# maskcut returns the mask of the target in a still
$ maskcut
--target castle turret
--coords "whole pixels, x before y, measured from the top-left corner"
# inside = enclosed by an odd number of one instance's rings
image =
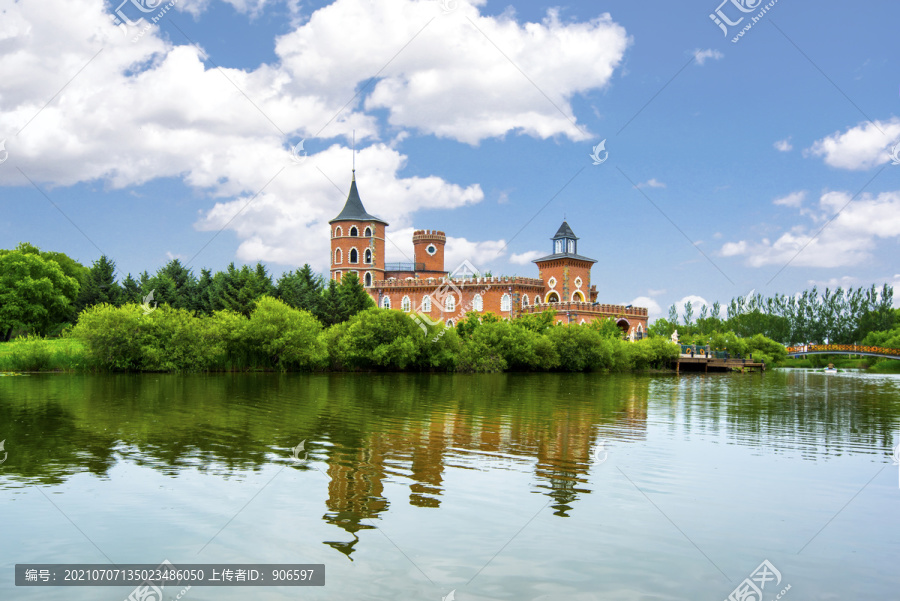
[[[591,302],[590,274],[592,265],[598,261],[577,254],[577,237],[565,220],[552,239],[552,254],[535,260],[545,286],[543,303],[562,302]]]
[[[414,251],[414,259],[417,272],[428,272],[437,273],[442,275],[446,273],[444,265],[444,251],[446,240],[446,236],[443,231],[431,230],[416,230],[413,235]]]
[[[349,194],[345,204],[339,215],[330,221],[331,231],[331,278],[340,281],[343,274],[350,272],[356,273],[364,286],[369,287],[376,281],[384,279],[385,263],[384,259],[385,245],[385,229],[389,223],[367,213],[362,203],[357,187],[354,170]]]

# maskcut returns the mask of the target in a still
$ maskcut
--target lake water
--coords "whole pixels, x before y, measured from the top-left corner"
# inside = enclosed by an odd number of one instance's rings
[[[0,378],[0,434],[7,456],[0,469],[0,600],[121,601],[134,587],[15,587],[12,571],[16,563],[325,563],[326,586],[295,588],[193,587],[180,598],[186,601],[319,599],[439,601],[453,591],[455,600],[723,600],[767,559],[781,578],[764,582],[763,599],[803,600],[900,599],[900,473],[891,456],[900,428],[900,377],[845,373],[836,375],[776,370],[764,374],[686,375],[501,374],[497,375],[37,375]],[[181,592],[166,588],[167,600]]]

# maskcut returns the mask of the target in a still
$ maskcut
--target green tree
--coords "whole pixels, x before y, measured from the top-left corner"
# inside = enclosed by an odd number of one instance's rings
[[[344,312],[341,302],[339,285],[332,278],[329,282],[323,293],[322,298],[319,304],[319,312],[317,316],[321,322],[327,326],[344,322],[347,317]]]
[[[364,289],[355,273],[350,272],[343,275],[339,292],[339,301],[344,319],[347,319],[365,310],[375,307],[375,303]]]
[[[423,332],[407,314],[397,310],[385,310],[372,307],[357,314],[345,322],[331,327],[325,341],[332,366],[337,368],[401,370],[417,363],[421,347],[425,342],[425,336]]]
[[[67,276],[55,260],[45,258],[33,251],[36,247],[23,242],[16,250],[0,250],[0,339],[8,341],[16,329],[44,335],[54,326],[62,323],[72,315],[72,308],[79,290],[79,284],[75,277]]]
[[[264,296],[257,302],[244,331],[244,340],[250,348],[250,352],[261,356],[265,366],[283,370],[294,369],[308,370],[323,366],[326,358],[325,344],[319,337],[322,327],[316,318],[309,312],[292,308],[279,299]]]
[[[314,315],[320,314],[323,293],[325,288],[323,279],[320,275],[314,274],[309,264],[305,264],[301,269],[284,273],[278,280],[276,286],[277,296],[292,307],[308,311]]]
[[[105,255],[101,255],[100,259],[94,261],[85,280],[81,286],[76,304],[76,311],[80,313],[85,308],[96,304],[105,303],[118,306],[122,293],[122,289],[116,281],[115,272],[115,262],[111,260]]]
[[[118,306],[121,306],[128,303],[139,304],[141,303],[141,291],[139,282],[133,278],[131,274],[129,273],[122,282]]]

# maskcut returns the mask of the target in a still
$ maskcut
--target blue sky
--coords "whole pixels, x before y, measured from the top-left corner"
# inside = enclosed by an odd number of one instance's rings
[[[143,23],[123,34],[110,17],[121,4],[90,0],[0,0],[0,140],[6,140],[0,163],[0,248],[28,240],[44,249],[63,251],[88,265],[103,252],[116,260],[120,274],[154,271],[176,256],[196,270],[263,260],[275,275],[308,262],[324,272],[328,257],[327,221],[340,211],[350,184],[352,130],[357,130],[357,182],[367,210],[389,221],[388,261],[412,257],[412,229],[442,229],[449,235],[447,269],[464,259],[496,274],[537,275],[532,259],[550,251],[550,239],[565,216],[580,239],[579,252],[598,260],[592,275],[603,302],[640,304],[654,315],[683,300],[724,301],[750,291],[794,293],[810,286],[900,283],[900,165],[892,165],[891,151],[900,139],[900,84],[889,46],[900,7],[890,2],[867,2],[865,10],[826,0],[811,6],[779,0],[735,43],[732,37],[767,4],[752,0],[670,3],[586,2],[549,6],[532,2],[411,0],[314,2],[249,0],[180,0],[139,38]],[[120,8],[130,20],[160,15],[156,0],[133,0]],[[725,36],[708,16],[717,10],[738,24]],[[607,161],[593,166],[589,154],[604,139]],[[292,161],[290,149],[304,139],[303,161]]]

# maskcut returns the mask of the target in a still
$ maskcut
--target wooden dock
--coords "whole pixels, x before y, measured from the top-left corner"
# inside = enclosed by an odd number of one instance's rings
[[[681,371],[709,373],[707,372],[725,372],[736,370],[741,372],[750,371],[757,371],[761,373],[765,371],[765,364],[760,362],[754,362],[750,360],[738,358],[720,358],[712,356],[681,354],[681,356],[675,360],[675,369],[676,373],[681,373]]]

